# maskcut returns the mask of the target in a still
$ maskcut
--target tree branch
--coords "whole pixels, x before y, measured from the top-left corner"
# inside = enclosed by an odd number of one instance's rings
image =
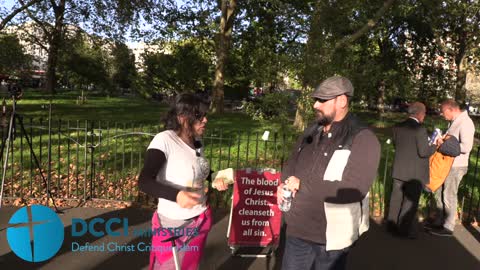
[[[33,20],[36,24],[38,24],[40,28],[44,31],[44,33],[48,40],[50,40],[51,36],[51,34],[47,29],[45,26],[45,23],[42,22],[32,14],[28,8],[25,10],[29,18]],[[23,4],[23,0],[19,0],[20,3]]]
[[[340,42],[335,45],[335,49],[338,49],[347,45],[351,43],[359,38],[370,30],[374,28],[380,19],[393,4],[395,0],[386,0],[381,8],[377,11],[372,19],[369,19],[365,25],[352,35],[344,37]]]
[[[48,52],[49,50],[49,48],[43,44],[45,44],[45,42],[41,40],[36,36],[32,34],[28,31],[24,29],[23,28],[24,33],[32,40],[38,45],[46,51]]]
[[[227,29],[231,29],[233,26],[234,21],[234,17],[236,10],[236,0],[228,0],[228,3],[226,15],[226,24],[225,28]]]
[[[57,9],[58,7],[58,6],[54,0],[50,0],[51,4],[53,8],[53,9]]]
[[[18,8],[14,10],[8,15],[0,22],[0,31],[4,29],[7,24],[19,13],[27,9],[31,6],[42,1],[43,0],[30,0],[29,2],[25,3],[24,3],[21,1],[19,1],[22,5]]]
[[[454,49],[449,48],[441,41],[440,37],[439,37],[435,35],[434,42],[442,52],[451,55],[455,55],[456,53]]]

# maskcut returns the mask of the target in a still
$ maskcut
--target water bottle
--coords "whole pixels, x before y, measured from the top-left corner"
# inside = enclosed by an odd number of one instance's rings
[[[282,189],[283,189],[283,200],[281,204],[279,205],[279,209],[284,212],[286,212],[290,210],[292,199],[292,192],[284,185]]]
[[[436,138],[438,137],[436,136],[440,136],[442,135],[442,131],[438,128],[435,128],[430,138],[429,139],[429,143],[430,145],[434,143]]]

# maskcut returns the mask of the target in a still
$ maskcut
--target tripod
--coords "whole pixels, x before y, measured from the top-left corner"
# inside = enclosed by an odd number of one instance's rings
[[[22,134],[23,134],[29,146],[30,152],[35,162],[35,164],[38,169],[47,193],[47,203],[49,198],[51,199],[56,213],[62,214],[63,212],[58,209],[56,205],[52,195],[48,187],[49,187],[46,179],[42,172],[42,169],[33,148],[31,141],[26,132],[23,122],[23,117],[16,113],[16,95],[12,93],[12,110],[9,123],[8,134],[6,139],[2,145],[1,152],[4,161],[3,168],[1,187],[0,194],[0,208],[2,207],[3,199],[4,185],[7,168],[9,156],[10,144],[13,143],[15,131],[15,122],[18,118],[18,122],[20,125]],[[3,152],[6,145],[6,153]]]

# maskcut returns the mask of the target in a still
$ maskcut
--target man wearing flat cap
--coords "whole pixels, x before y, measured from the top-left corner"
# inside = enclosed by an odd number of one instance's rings
[[[311,96],[315,101],[313,108],[316,113],[316,122],[305,130],[298,140],[284,167],[282,174],[283,182],[278,189],[278,203],[283,200],[283,184],[294,194],[290,211],[284,213],[286,225],[286,243],[282,266],[282,270],[313,269],[319,270],[328,269],[345,269],[347,256],[350,247],[369,226],[369,205],[368,192],[375,179],[380,158],[380,145],[374,133],[349,112],[349,101],[355,91],[352,84],[346,77],[334,76],[323,81],[315,90]]]

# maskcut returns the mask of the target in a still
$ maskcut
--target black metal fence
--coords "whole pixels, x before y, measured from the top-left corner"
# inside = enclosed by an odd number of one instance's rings
[[[42,119],[25,119],[25,135],[17,125],[15,135],[9,147],[9,154],[4,187],[4,199],[11,200],[22,198],[41,202],[46,200],[46,190],[51,190],[54,199],[65,200],[85,200],[89,199],[119,201],[142,202],[149,199],[139,193],[137,188],[138,175],[143,165],[144,153],[153,136],[161,130],[159,126],[101,122],[77,121],[73,122],[58,120],[50,122]],[[262,138],[263,133],[235,132],[220,130],[210,130],[204,138],[205,153],[213,170],[228,168],[270,168],[281,169],[282,164],[288,156],[297,135],[271,132],[269,138]],[[471,163],[468,174],[464,177],[459,190],[459,212],[463,220],[480,219],[480,182],[478,178],[478,163],[480,147],[476,146],[471,154]],[[383,216],[388,206],[392,180],[390,176],[393,157],[393,145],[386,143],[386,139],[382,139],[382,157],[377,176],[370,193],[370,206],[372,216]],[[211,199],[214,206],[227,207],[232,191],[220,193],[214,192]],[[421,199],[421,208],[424,215],[428,214],[430,195],[426,194]],[[34,152],[38,159],[40,167],[36,166],[35,158],[28,145],[26,137],[31,139]],[[4,147],[8,128],[3,127],[2,135]],[[47,181],[46,188],[41,177],[41,172]]]
[[[68,200],[98,199],[120,201],[139,201],[139,195],[137,185],[138,175],[143,165],[144,153],[153,136],[160,131],[160,126],[153,126],[118,123],[79,121],[72,122],[59,120],[50,122],[42,119],[25,119],[25,135],[17,122],[13,138],[7,147],[5,143],[9,127],[4,126],[2,133],[4,152],[9,149],[8,161],[4,187],[4,197],[8,199],[25,198],[36,200],[46,200],[46,190],[51,190],[54,198]],[[204,137],[205,154],[213,170],[231,167],[235,169],[249,167],[253,168],[268,167],[280,169],[290,149],[294,136],[276,133],[272,133],[265,141],[260,133],[228,132],[220,130],[212,130]],[[27,142],[27,136],[32,143],[33,154]],[[42,173],[47,183],[46,188],[42,178]],[[37,157],[40,166],[36,165],[35,157]],[[223,202],[222,198],[217,198],[218,203]]]

